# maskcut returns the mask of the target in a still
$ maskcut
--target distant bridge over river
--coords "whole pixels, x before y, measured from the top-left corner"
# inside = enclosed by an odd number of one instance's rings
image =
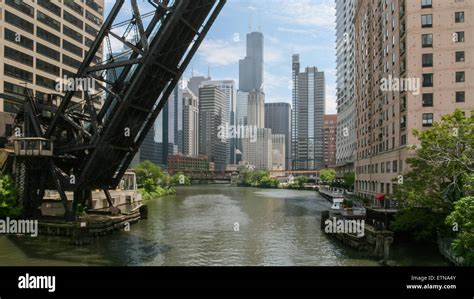
[[[191,180],[214,181],[231,181],[233,176],[235,177],[239,176],[239,171],[181,171],[184,175],[188,176]],[[270,171],[272,177],[279,178],[287,177],[291,175],[298,176],[319,177],[319,170],[278,170],[276,171]]]

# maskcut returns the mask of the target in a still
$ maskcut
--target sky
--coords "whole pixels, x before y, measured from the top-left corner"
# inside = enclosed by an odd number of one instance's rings
[[[194,71],[194,75],[207,75],[208,69],[213,80],[235,80],[238,87],[239,67],[239,60],[245,57],[246,34],[253,31],[261,31],[264,35],[264,91],[266,95],[266,102],[286,102],[291,103],[291,66],[292,54],[300,54],[300,59],[302,70],[307,66],[315,66],[326,74],[326,114],[336,113],[336,99],[335,0],[228,0],[219,16],[183,76],[186,81]],[[122,19],[130,18],[131,14],[129,0],[118,17]],[[106,0],[106,15],[116,1]],[[142,14],[149,11],[149,6],[143,6]]]

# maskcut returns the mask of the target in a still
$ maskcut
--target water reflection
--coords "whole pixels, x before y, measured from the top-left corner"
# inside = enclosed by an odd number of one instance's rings
[[[149,219],[132,226],[131,232],[121,232],[96,240],[92,244],[81,247],[74,246],[69,240],[55,237],[0,237],[0,265],[197,265],[281,265],[336,266],[379,265],[376,261],[369,259],[363,254],[350,249],[324,235],[319,228],[321,210],[328,209],[330,204],[312,191],[278,190],[269,190],[220,186],[194,186],[179,189],[176,196],[157,199],[149,203]],[[396,263],[403,265],[445,265],[444,261],[433,251],[420,251],[415,248],[405,246],[394,250],[393,255]]]

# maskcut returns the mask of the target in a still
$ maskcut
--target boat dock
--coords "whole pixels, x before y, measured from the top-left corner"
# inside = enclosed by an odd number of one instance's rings
[[[331,202],[333,202],[334,198],[344,198],[345,191],[344,189],[331,187],[325,186],[321,186],[318,191],[323,197],[327,199]]]
[[[69,237],[75,245],[82,245],[90,243],[93,239],[115,232],[113,231],[129,230],[131,225],[136,223],[142,218],[146,217],[142,203],[137,205],[127,205],[119,206],[121,213],[117,215],[113,215],[112,213],[105,210],[94,212],[79,216],[77,221],[73,222],[69,222],[59,217],[43,217],[38,222],[38,234],[43,235]]]

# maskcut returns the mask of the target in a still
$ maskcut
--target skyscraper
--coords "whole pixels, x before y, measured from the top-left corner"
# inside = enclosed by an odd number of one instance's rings
[[[337,136],[336,158],[337,173],[340,178],[344,173],[353,171],[356,149],[355,108],[356,106],[355,99],[355,40],[354,17],[357,0],[336,0],[336,9],[337,63]]]
[[[337,124],[337,115],[330,114],[332,115],[324,115],[323,136],[323,162],[325,168],[336,168],[336,146]]]
[[[290,152],[291,146],[291,105],[288,103],[265,103],[265,128],[270,128],[273,134],[280,134],[284,135],[285,141],[285,153],[284,151],[285,166],[286,170],[291,168],[291,156]]]
[[[169,126],[169,102],[167,102],[159,114],[155,122],[154,126],[155,130],[154,139],[157,143],[156,148],[156,152],[158,163],[162,166],[166,166],[169,153],[169,134],[168,136]],[[141,160],[144,159],[140,156]],[[151,137],[149,140],[151,141]]]
[[[253,90],[248,93],[247,116],[247,125],[257,129],[257,137],[255,141],[250,138],[245,138],[241,139],[242,145],[242,160],[252,165],[257,169],[262,170],[272,170],[273,167],[272,162],[273,149],[272,151],[272,133],[271,129],[265,128],[265,94],[260,90]]]
[[[272,130],[272,170],[285,170],[286,158],[285,154],[286,150],[286,139],[284,134],[274,134]]]
[[[264,38],[262,33],[258,32],[254,32],[247,34],[246,57],[239,61],[239,90],[246,92],[249,92],[253,90],[263,90],[263,77],[264,69],[263,65],[264,61]]]
[[[215,163],[215,171],[225,171],[229,161],[227,149],[227,140],[218,139],[220,127],[225,125],[224,121],[225,117],[226,97],[224,92],[216,86],[203,86],[198,90],[200,91],[199,98],[199,153],[208,156],[211,162]]]
[[[158,144],[155,140],[155,126],[151,127],[144,140],[140,148],[139,153],[139,160],[141,161],[145,161],[147,160],[152,162],[156,164],[163,164],[162,161],[159,156],[158,145]]]
[[[195,95],[199,97],[199,89],[203,82],[212,80],[210,76],[207,77],[203,76],[195,76],[193,75],[188,81],[187,86],[191,92]]]
[[[182,104],[183,98],[181,84],[177,84],[175,88],[169,97],[167,102],[158,116],[155,122],[155,141],[158,143],[156,148],[159,164],[166,168],[168,157],[178,153],[180,148],[178,146],[180,143],[182,151],[182,144],[183,138],[182,134],[183,116],[183,108]]]
[[[183,92],[183,154],[187,156],[194,156],[194,157],[199,155],[199,101],[198,97],[193,94],[187,87]]]
[[[254,90],[249,92],[248,98],[247,111],[247,124],[250,126],[255,126],[258,128],[265,128],[265,95],[262,91]]]
[[[474,75],[474,57],[470,51],[474,45],[474,36],[470,19],[474,14],[474,3],[470,1],[403,1],[399,0],[383,1],[368,0],[370,1],[358,1],[355,18],[355,72],[357,126],[356,181],[355,188],[356,194],[372,199],[377,193],[391,195],[396,185],[395,179],[407,171],[406,159],[412,155],[407,146],[419,144],[418,140],[412,133],[413,129],[423,130],[432,126],[434,122],[440,121],[443,115],[450,114],[457,108],[469,115],[474,107],[474,103],[472,79]],[[405,86],[399,84],[398,88],[384,89],[382,82],[391,78],[411,83]]]
[[[324,72],[320,72],[316,67],[307,67],[305,72],[301,73],[300,69],[299,54],[293,55],[293,99],[292,122],[292,157],[293,169],[298,170],[308,170],[319,169],[323,168],[322,147],[323,117],[325,113],[325,76]]]
[[[56,80],[63,77],[72,78],[75,74],[102,25],[104,0],[78,1],[23,1],[7,0],[0,2],[1,19],[0,56],[0,92],[22,100],[31,95],[35,96],[40,101],[51,101],[57,97],[52,95],[61,94],[56,89]],[[5,136],[6,130],[10,128],[13,123],[14,115],[19,109],[18,105],[12,101],[0,99],[0,136]],[[76,94],[72,99],[75,103],[83,100],[82,95]],[[94,103],[98,108],[101,104],[99,97],[94,97]],[[93,62],[97,63],[103,59],[100,53]]]
[[[225,110],[226,112],[224,116],[223,122],[231,125],[235,125],[235,118],[237,91],[234,80],[210,80],[208,81],[203,81],[200,86],[216,86],[224,92],[226,98],[225,105],[226,105]],[[227,147],[226,151],[228,152],[230,164],[235,164],[235,139],[230,139],[227,143]]]
[[[239,125],[247,125],[248,123],[248,119],[247,121],[248,115],[248,104],[249,94],[248,92],[244,92],[239,90],[238,92],[237,90],[237,97],[236,118],[236,124]]]
[[[174,117],[173,118],[173,129],[174,133],[173,139],[174,151],[181,153],[183,152],[183,96],[183,92],[182,81],[180,80],[174,90],[172,94],[173,100],[173,107],[174,105],[173,113]]]
[[[247,162],[258,170],[273,170],[273,137],[271,129],[263,128],[258,128],[257,133],[256,140],[252,140],[251,138],[242,138],[242,146],[243,150],[242,159],[243,162]]]

